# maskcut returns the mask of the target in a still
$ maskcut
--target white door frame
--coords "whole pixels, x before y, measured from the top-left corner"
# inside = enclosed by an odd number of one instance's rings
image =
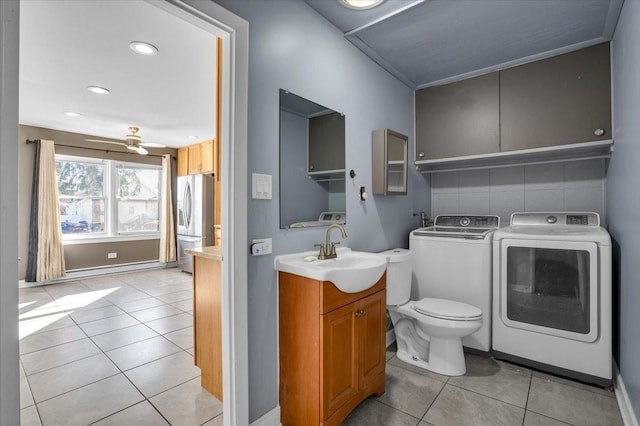
[[[18,67],[19,57],[19,1],[0,1],[0,378],[0,425],[18,425],[20,416],[19,389],[18,322],[18,237],[17,233],[18,207],[18,93],[19,71]]]
[[[247,161],[248,69],[248,22],[214,3],[195,0],[166,0],[162,2],[146,0],[181,18],[223,38],[223,63],[222,67],[223,83],[221,122],[222,136],[221,144],[222,234],[222,301],[223,411],[224,425],[249,425],[248,376],[247,259]]]
[[[222,159],[222,222],[223,260],[222,264],[223,358],[223,403],[224,425],[248,425],[248,359],[247,292],[247,146],[248,64],[248,23],[215,3],[192,0],[149,1],[206,29],[217,29],[223,39],[224,58],[223,71],[223,87],[228,88],[222,99]],[[0,234],[0,350],[0,424],[19,424],[19,419],[18,295],[17,234],[17,192],[18,158],[19,0],[3,1],[0,5]]]

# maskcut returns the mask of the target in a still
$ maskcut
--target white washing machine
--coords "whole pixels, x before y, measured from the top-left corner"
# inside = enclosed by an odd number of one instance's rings
[[[442,298],[470,304],[482,310],[483,325],[478,331],[462,339],[463,346],[485,352],[491,350],[491,335],[492,235],[499,227],[499,217],[492,215],[441,215],[436,217],[433,227],[421,228],[411,232],[409,246],[413,254],[412,291],[411,300],[420,300],[424,298]]]
[[[493,351],[495,356],[577,379],[603,385],[610,385],[612,376],[612,323],[611,242],[609,234],[600,225],[598,213],[513,213],[510,225],[494,233],[493,246],[494,277],[493,284]]]

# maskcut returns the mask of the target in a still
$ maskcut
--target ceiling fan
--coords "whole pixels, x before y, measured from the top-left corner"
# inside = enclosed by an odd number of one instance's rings
[[[90,142],[107,143],[121,145],[125,146],[129,149],[136,152],[141,155],[148,155],[148,150],[144,147],[153,148],[164,148],[167,146],[162,144],[156,143],[146,143],[142,142],[142,138],[137,134],[140,128],[132,126],[128,128],[131,134],[126,135],[123,141],[98,140],[99,139],[86,139],[84,140]]]

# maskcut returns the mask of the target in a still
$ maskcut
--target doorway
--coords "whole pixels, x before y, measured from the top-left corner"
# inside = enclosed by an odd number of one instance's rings
[[[223,349],[224,381],[225,388],[224,421],[225,425],[248,424],[246,307],[247,259],[245,247],[234,241],[246,241],[246,131],[247,111],[248,27],[247,23],[214,3],[184,2],[171,0],[159,5],[177,16],[222,33],[225,62],[223,69],[224,86],[230,89],[223,97],[222,121],[222,199],[223,247],[223,338],[228,344]],[[18,424],[18,343],[16,339],[17,321],[15,306],[17,302],[17,263],[14,255],[17,251],[17,231],[14,226],[17,216],[17,148],[18,64],[19,2],[2,2],[0,13],[3,24],[0,33],[2,124],[0,128],[0,150],[2,209],[0,213],[0,228],[4,232],[0,247],[1,294],[0,301],[0,342],[2,346],[0,369],[3,379],[0,401],[1,412],[0,423]]]

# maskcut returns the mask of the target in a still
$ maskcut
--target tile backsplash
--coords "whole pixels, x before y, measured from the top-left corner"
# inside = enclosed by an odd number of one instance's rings
[[[452,172],[435,173],[431,174],[431,215],[464,213],[473,214],[495,214],[500,216],[501,223],[505,225],[509,223],[511,213],[525,211],[595,211],[601,216],[601,223],[606,224],[605,209],[605,159],[575,161]]]

